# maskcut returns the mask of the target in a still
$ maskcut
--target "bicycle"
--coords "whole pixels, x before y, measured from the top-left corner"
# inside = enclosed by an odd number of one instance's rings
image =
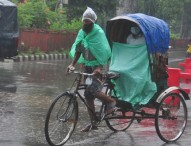
[[[85,89],[88,86],[85,84],[81,84],[83,76],[93,77],[93,74],[81,73],[83,72],[75,71],[72,73],[77,74],[77,77],[69,90],[57,96],[51,104],[46,116],[45,125],[45,136],[48,143],[52,146],[61,146],[65,144],[70,138],[75,129],[76,125],[78,121],[78,103],[77,98],[79,98],[89,110],[93,113],[94,119],[94,124],[99,125],[103,121],[105,121],[107,126],[114,132],[119,131],[123,131],[129,128],[135,119],[137,122],[141,122],[144,119],[155,119],[155,125],[156,131],[161,140],[168,142],[173,142],[179,139],[183,133],[187,123],[187,109],[186,104],[182,95],[175,91],[180,90],[176,87],[170,87],[159,96],[155,101],[148,104],[137,109],[133,108],[130,103],[123,101],[117,100],[117,105],[118,109],[114,113],[109,116],[105,114],[107,104],[103,102],[98,111],[94,112],[89,108],[84,98],[80,93],[80,91]],[[118,78],[120,74],[114,73],[108,73],[103,76],[105,77],[104,82],[105,94],[110,95],[116,95],[113,82],[111,81]],[[142,108],[146,107],[157,110],[153,113],[150,113],[142,109]],[[167,105],[166,100],[171,98],[170,102]],[[175,104],[176,101],[180,101],[180,104]],[[52,121],[56,122],[52,125]],[[153,104],[156,106],[149,106]]]
[[[89,108],[84,98],[80,93],[80,91],[85,89],[87,86],[87,84],[81,84],[83,75],[84,76],[93,77],[94,74],[91,74],[83,73],[79,71],[75,71],[71,73],[77,74],[77,76],[73,83],[71,88],[67,91],[57,96],[54,100],[50,106],[49,110],[48,110],[45,122],[45,136],[48,143],[52,146],[60,146],[66,143],[71,136],[74,131],[75,128],[78,121],[78,103],[77,98],[79,98],[84,104],[92,113],[94,117],[94,124],[98,126],[101,121],[105,120],[109,128],[114,131],[123,131],[127,129],[132,123],[133,122],[133,118],[128,118],[124,116],[125,114],[125,109],[117,110],[111,117],[107,117],[105,112],[107,104],[103,102],[98,111],[94,112]],[[111,79],[115,79],[119,77],[119,74],[109,73],[108,73],[105,77],[104,87],[106,88],[105,92],[106,94],[110,94],[113,89],[113,85],[111,81]],[[63,126],[63,124],[67,125],[68,129],[62,129],[66,127],[58,128],[59,124],[62,124],[59,126]],[[57,123],[52,127],[52,125],[51,120],[55,120],[59,123]],[[134,117],[134,112],[129,111],[129,116]],[[60,130],[61,131],[56,131],[56,130]]]

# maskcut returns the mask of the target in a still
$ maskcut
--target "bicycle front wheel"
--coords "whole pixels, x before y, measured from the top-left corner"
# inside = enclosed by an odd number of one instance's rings
[[[164,96],[162,100],[159,104],[159,106],[156,111],[155,126],[157,133],[161,140],[168,143],[169,142],[173,142],[179,139],[184,131],[187,123],[187,109],[186,104],[182,96],[178,93],[170,93],[165,96]]]
[[[71,136],[74,130],[78,120],[78,104],[75,97],[67,93],[64,93],[55,98],[55,99],[50,106],[49,110],[48,110],[45,122],[45,136],[48,143],[52,146],[61,146],[65,144]]]

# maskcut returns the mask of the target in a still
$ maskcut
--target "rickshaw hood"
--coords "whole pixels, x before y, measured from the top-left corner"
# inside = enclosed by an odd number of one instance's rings
[[[116,26],[114,22],[121,20],[130,21],[136,23],[141,29],[145,37],[146,43],[148,50],[149,53],[154,53],[158,52],[160,53],[164,53],[168,50],[170,35],[168,25],[166,22],[158,18],[151,16],[146,15],[141,13],[137,13],[135,14],[128,14],[120,16],[115,17],[111,19],[107,22],[106,31],[107,37],[111,38],[111,31],[112,27],[119,27],[121,26]],[[109,41],[112,41],[110,38]],[[111,42],[110,43],[111,45]]]

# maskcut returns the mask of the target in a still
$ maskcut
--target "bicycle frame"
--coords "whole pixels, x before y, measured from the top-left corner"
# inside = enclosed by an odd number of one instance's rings
[[[88,105],[84,98],[81,94],[80,92],[81,90],[85,90],[87,86],[86,84],[81,84],[83,75],[92,76],[94,75],[92,74],[82,73],[77,71],[72,73],[77,74],[77,76],[72,85],[69,91],[68,92],[77,98],[79,97],[80,99],[84,104],[87,108],[92,114],[96,122],[100,122],[101,120],[112,119],[132,119],[136,118],[135,115],[131,116],[127,116],[124,114],[120,116],[104,117],[100,116],[106,113],[104,113],[105,109],[106,103],[102,102],[102,104],[98,112],[98,113],[93,111]],[[112,84],[111,79],[105,79],[104,83],[105,91],[106,95],[111,89],[114,93],[114,95],[116,95],[116,91],[115,91],[113,83]],[[143,112],[138,112],[132,111],[135,112],[137,114],[143,114]],[[75,90],[72,91],[73,86],[74,87],[74,83],[75,85],[76,83]],[[128,110],[124,110],[123,113],[128,112]],[[149,115],[148,117],[153,117],[154,119],[154,114],[153,116]],[[138,118],[140,119],[140,115]],[[146,116],[146,113],[145,114]]]
[[[78,120],[78,103],[77,98],[81,98],[80,99],[92,114],[93,118],[93,125],[97,126],[104,120],[109,129],[115,132],[120,131],[124,131],[130,127],[134,120],[137,120],[138,123],[145,119],[154,119],[156,131],[161,140],[168,142],[173,142],[179,139],[183,133],[185,129],[187,122],[187,109],[186,104],[184,100],[184,96],[175,90],[166,94],[165,95],[161,94],[161,101],[159,102],[154,101],[149,103],[146,105],[138,105],[138,107],[133,107],[130,103],[120,99],[116,99],[117,103],[116,106],[117,110],[108,115],[105,113],[106,103],[102,102],[98,110],[98,112],[94,112],[88,105],[81,91],[86,89],[87,85],[82,83],[82,79],[83,75],[92,76],[94,74],[88,74],[79,72],[73,72],[77,74],[77,75],[71,87],[68,91],[61,94],[57,96],[50,106],[49,110],[48,110],[45,122],[45,135],[47,140],[50,145],[65,144],[71,136],[74,131],[76,125]],[[115,94],[114,84],[111,82],[119,77],[117,74],[107,73],[107,76],[105,76],[103,84],[105,85],[105,94],[111,96],[111,94],[117,97]],[[170,103],[166,103],[167,99],[171,98]],[[65,105],[62,112],[61,109],[63,104]],[[62,134],[64,128],[66,133],[67,134]],[[156,104],[153,106],[148,106],[152,103]],[[176,104],[177,99],[179,101],[179,105]],[[66,102],[62,102],[63,98]],[[61,137],[57,137],[59,133]],[[168,133],[169,129],[172,132]],[[147,107],[149,109],[143,109]],[[181,110],[183,114],[179,112]]]
[[[81,94],[80,92],[81,90],[85,90],[87,86],[86,84],[81,84],[82,80],[82,77],[85,76],[92,76],[95,74],[82,73],[77,71],[72,73],[77,74],[77,76],[74,81],[70,89],[68,90],[70,91],[66,91],[70,94],[74,94],[72,95],[75,96],[77,98],[79,97],[80,99],[91,113],[92,113],[93,116],[95,121],[98,122],[100,122],[102,120],[100,116],[102,113],[103,115],[105,104],[103,101],[102,104],[99,110],[98,115],[89,107],[85,99]],[[76,84],[75,86],[75,90],[72,91],[72,89],[74,86],[74,84]],[[106,87],[106,83],[104,86]]]
[[[154,113],[148,113],[144,111],[146,110],[139,110],[145,107],[152,109],[154,109],[150,107],[144,106],[140,106],[137,110],[132,108],[133,107],[128,108],[123,108],[123,106],[119,108],[120,112],[121,110],[123,114],[121,116],[117,115],[118,116],[104,117],[104,116],[102,117],[99,115],[104,114],[104,109],[106,105],[106,103],[102,102],[102,104],[99,110],[98,115],[90,108],[86,102],[84,97],[80,94],[80,90],[85,90],[87,86],[86,84],[81,84],[83,75],[89,76],[93,76],[93,74],[82,73],[77,71],[76,70],[75,74],[79,74],[78,75],[74,81],[71,88],[70,89],[69,93],[74,95],[77,99],[78,96],[85,105],[89,111],[91,111],[92,114],[94,118],[95,122],[100,122],[101,120],[118,119],[135,119],[139,122],[144,119],[154,119],[156,118],[156,114]],[[106,78],[104,82],[104,87],[106,87],[106,92],[105,90],[106,95],[111,89],[114,93],[114,95],[116,95],[116,91],[115,91],[113,83],[111,81],[112,78]],[[126,112],[132,112],[135,114],[131,116],[129,116],[125,115]],[[76,86],[74,91],[72,92],[70,92],[75,83],[76,83]],[[154,103],[158,105],[155,106],[159,106],[157,103]],[[155,109],[158,107],[153,108]],[[128,107],[128,105],[126,106]]]

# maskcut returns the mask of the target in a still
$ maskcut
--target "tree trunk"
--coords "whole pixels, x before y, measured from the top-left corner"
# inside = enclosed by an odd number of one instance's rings
[[[119,5],[117,7],[117,13],[116,11],[117,15],[132,13],[136,11],[136,0],[119,0]]]
[[[149,15],[155,16],[156,10],[157,9],[156,4],[157,4],[156,0],[144,0],[144,12]]]
[[[190,10],[191,6],[191,2],[185,2],[184,5],[184,12],[182,18],[181,28],[180,33],[181,34],[180,37],[184,39],[191,38],[191,18],[190,16],[191,12],[191,8]]]

